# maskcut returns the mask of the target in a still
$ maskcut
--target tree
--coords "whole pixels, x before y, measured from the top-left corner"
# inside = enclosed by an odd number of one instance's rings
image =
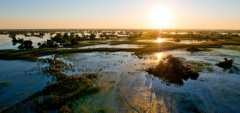
[[[91,40],[95,39],[96,35],[93,33],[89,36]]]
[[[39,37],[42,38],[43,38],[44,34],[45,33],[40,32],[42,33],[39,33]]]
[[[189,78],[193,80],[196,80],[198,78],[199,74],[191,69],[186,63],[185,63],[183,58],[175,57],[171,56],[173,55],[168,55],[167,57],[160,61],[158,65],[154,67],[148,69],[147,71],[149,74],[153,74],[155,76],[159,78],[168,85],[173,84],[180,85],[180,86],[184,84],[183,80],[188,80]]]

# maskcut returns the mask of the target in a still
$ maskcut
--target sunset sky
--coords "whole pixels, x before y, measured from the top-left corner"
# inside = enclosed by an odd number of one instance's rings
[[[70,28],[77,29],[79,28],[83,29],[87,28],[96,29],[167,29],[240,29],[240,0],[0,0],[0,29],[33,29]]]

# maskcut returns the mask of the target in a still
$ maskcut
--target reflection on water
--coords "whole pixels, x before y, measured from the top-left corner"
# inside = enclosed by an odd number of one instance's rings
[[[156,42],[159,43],[163,42],[164,40],[161,38],[157,38]]]
[[[140,59],[131,52],[102,52],[80,53],[75,53],[63,55],[59,59],[64,60],[67,64],[72,64],[75,69],[74,71],[69,71],[65,70],[64,72],[70,75],[74,74],[91,73],[99,73],[98,84],[104,87],[99,93],[78,100],[73,104],[76,110],[80,112],[87,109],[90,112],[97,112],[104,109],[107,112],[132,112],[136,111],[143,112],[220,112],[240,112],[239,108],[240,92],[240,86],[235,84],[240,84],[240,71],[233,71],[233,73],[223,72],[221,68],[214,65],[225,57],[235,59],[235,63],[233,64],[236,68],[240,68],[240,56],[239,51],[220,49],[213,49],[209,52],[205,52],[203,51],[192,54],[182,49],[178,50],[155,53],[147,55]],[[0,98],[1,108],[23,99],[42,88],[50,81],[40,69],[42,64],[40,62],[40,66],[35,66],[39,64],[19,61],[0,61]],[[173,85],[168,86],[160,79],[145,72],[146,69],[157,64],[163,57],[170,54],[179,57],[184,57],[189,62],[195,62],[199,63],[204,67],[209,66],[212,70],[211,72],[204,68],[197,80],[192,80],[184,81],[184,85],[180,87],[177,87]]]
[[[137,41],[140,42],[153,42],[157,43],[166,42],[179,43],[186,44],[190,44],[201,43],[209,41],[207,40],[193,40],[185,39],[183,40],[171,38],[158,38],[157,40],[151,39],[141,39]]]
[[[162,60],[163,56],[164,57],[162,52],[158,53],[156,53],[157,58],[157,62],[160,62],[158,61]]]
[[[0,41],[1,39],[0,44],[0,50],[9,49],[18,49],[18,46],[21,44],[17,43],[13,43],[12,41],[12,38],[8,37],[8,35],[0,35]],[[23,38],[25,40],[30,40],[33,42],[32,46],[33,44],[34,48],[38,48],[39,47],[38,44],[39,42],[43,42],[48,40],[46,39],[50,39],[50,35],[49,34],[45,34],[43,38],[33,37],[34,36],[30,37],[26,37],[23,35],[16,35],[17,40],[19,38]]]
[[[18,61],[12,61],[0,60],[0,110],[3,108],[13,104],[26,98],[36,92],[42,90],[43,87],[50,83],[52,83],[52,79],[45,74],[42,70],[45,64],[40,62],[36,62]]]
[[[147,55],[140,59],[131,53],[125,52],[117,52],[111,53],[105,52],[101,53],[97,52],[89,53],[76,53],[62,56],[61,58],[73,63],[76,67],[78,71],[73,73],[80,73],[95,72],[100,74],[98,85],[103,85],[104,87],[102,91],[97,94],[79,100],[75,105],[77,110],[81,111],[85,108],[92,112],[93,112],[99,109],[106,108],[110,112],[132,112],[136,110],[140,112],[148,111],[159,112],[163,111],[168,112],[208,112],[206,111],[216,112],[220,109],[223,111],[239,112],[237,108],[240,104],[238,103],[240,93],[238,90],[240,86],[236,85],[240,83],[240,79],[239,72],[229,73],[223,71],[214,64],[220,61],[225,57],[230,57],[236,59],[236,63],[239,63],[240,59],[240,55],[238,51],[234,51],[219,49],[213,49],[213,51],[207,52],[201,52],[193,54],[192,55],[184,50],[177,50],[164,52]],[[203,66],[208,63],[208,67],[212,67],[213,71],[203,70],[197,80],[192,80],[184,81],[184,85],[180,87],[177,87],[173,85],[168,86],[160,79],[149,74],[143,71],[147,68],[155,65],[165,56],[170,54],[180,57],[184,57],[189,62],[197,62],[202,63]],[[228,100],[220,97],[227,97],[230,99]],[[233,64],[237,67],[240,67],[238,64]],[[74,72],[65,72],[69,74]],[[108,81],[116,81],[113,83]],[[222,104],[223,102],[228,104]],[[105,101],[110,100],[112,101]]]
[[[149,76],[146,77],[146,86],[153,89],[154,93],[158,99],[164,99],[164,103],[167,105],[168,111],[177,112],[217,112],[220,110],[223,112],[240,112],[239,107],[240,105],[238,101],[240,98],[240,94],[239,90],[240,86],[238,85],[240,80],[239,71],[234,71],[234,73],[225,72],[220,68],[214,65],[218,62],[221,61],[223,57],[232,58],[236,60],[234,66],[239,69],[240,67],[240,55],[239,51],[235,51],[222,49],[214,49],[210,52],[198,52],[192,55],[183,50],[175,50],[166,52],[162,52],[166,55],[169,54],[173,54],[174,56],[183,57],[189,62],[199,62],[204,68],[199,77],[198,80],[192,81],[186,81],[182,87],[168,86],[162,83],[162,80],[157,77]],[[208,72],[206,67],[211,67],[212,71]],[[170,100],[167,98],[170,97]],[[209,64],[206,63],[211,63]]]
[[[102,45],[98,45],[88,46],[78,48],[80,49],[89,49],[92,48],[90,49],[99,48],[141,48],[145,46],[143,45],[137,45],[131,44],[127,44],[113,45],[104,44]]]

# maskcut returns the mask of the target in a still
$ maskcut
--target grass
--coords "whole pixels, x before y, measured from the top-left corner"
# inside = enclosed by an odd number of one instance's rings
[[[115,83],[115,80],[110,80],[109,83]]]
[[[222,46],[221,42],[220,44],[219,41],[208,41],[210,42],[206,42],[197,44],[189,44],[192,46],[200,48],[221,48]]]
[[[0,88],[7,87],[5,86],[11,85],[11,82],[0,82]]]
[[[20,109],[24,109],[25,112],[47,112],[50,110],[59,110],[59,112],[71,112],[72,103],[76,100],[85,96],[90,95],[96,93],[102,89],[102,87],[100,86],[93,86],[94,82],[94,80],[99,76],[96,74],[92,74],[74,75],[70,76],[60,71],[65,67],[65,63],[56,59],[58,55],[54,55],[56,56],[52,59],[48,59],[49,65],[49,67],[47,67],[49,73],[53,76],[57,78],[56,82],[47,86],[43,88],[43,90],[36,93],[19,103],[21,103],[22,104],[17,103],[14,105],[0,112],[16,112],[20,110]],[[33,106],[30,108],[25,108],[29,106]],[[9,83],[2,83],[3,85]]]
[[[225,49],[231,50],[240,51],[240,46],[224,46],[224,50]]]
[[[217,42],[223,45],[240,45],[240,42],[236,41],[229,40],[225,41],[219,41]]]
[[[25,60],[34,61],[38,60],[38,57],[46,55],[57,54],[79,53],[82,52],[96,52],[94,51],[103,52],[117,52],[122,51],[129,52],[133,52],[137,54],[143,54],[147,53],[158,52],[183,48],[191,47],[193,46],[199,48],[220,48],[224,45],[240,45],[240,41],[234,41],[239,39],[232,40],[218,41],[211,41],[202,43],[192,44],[184,44],[168,42],[157,43],[155,42],[141,42],[137,41],[140,39],[133,39],[120,41],[117,39],[114,40],[92,40],[86,43],[81,43],[81,44],[77,46],[73,46],[73,48],[71,49],[62,49],[58,50],[55,48],[46,48],[38,49],[18,50],[0,50],[0,59],[11,60]],[[77,49],[80,47],[95,45],[99,45],[100,44],[108,44],[112,45],[127,44],[144,45],[143,48],[97,48]]]
[[[210,64],[209,63],[199,62],[187,62],[188,66],[192,68],[195,72],[201,72],[206,69],[208,72],[212,72],[213,70],[210,66]]]
[[[89,108],[88,110],[88,106],[80,106],[80,111],[83,113],[90,113]]]

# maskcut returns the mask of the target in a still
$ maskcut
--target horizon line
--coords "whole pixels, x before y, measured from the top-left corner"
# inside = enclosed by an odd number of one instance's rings
[[[175,29],[171,28],[165,29],[149,28],[144,28],[146,29],[142,28],[11,28],[1,29],[0,27],[0,30],[218,30],[222,31],[220,30],[236,31],[240,31],[240,29],[220,29],[222,28],[218,29],[208,29],[210,28],[202,29],[198,29],[194,28],[194,29],[187,28],[179,29]]]

